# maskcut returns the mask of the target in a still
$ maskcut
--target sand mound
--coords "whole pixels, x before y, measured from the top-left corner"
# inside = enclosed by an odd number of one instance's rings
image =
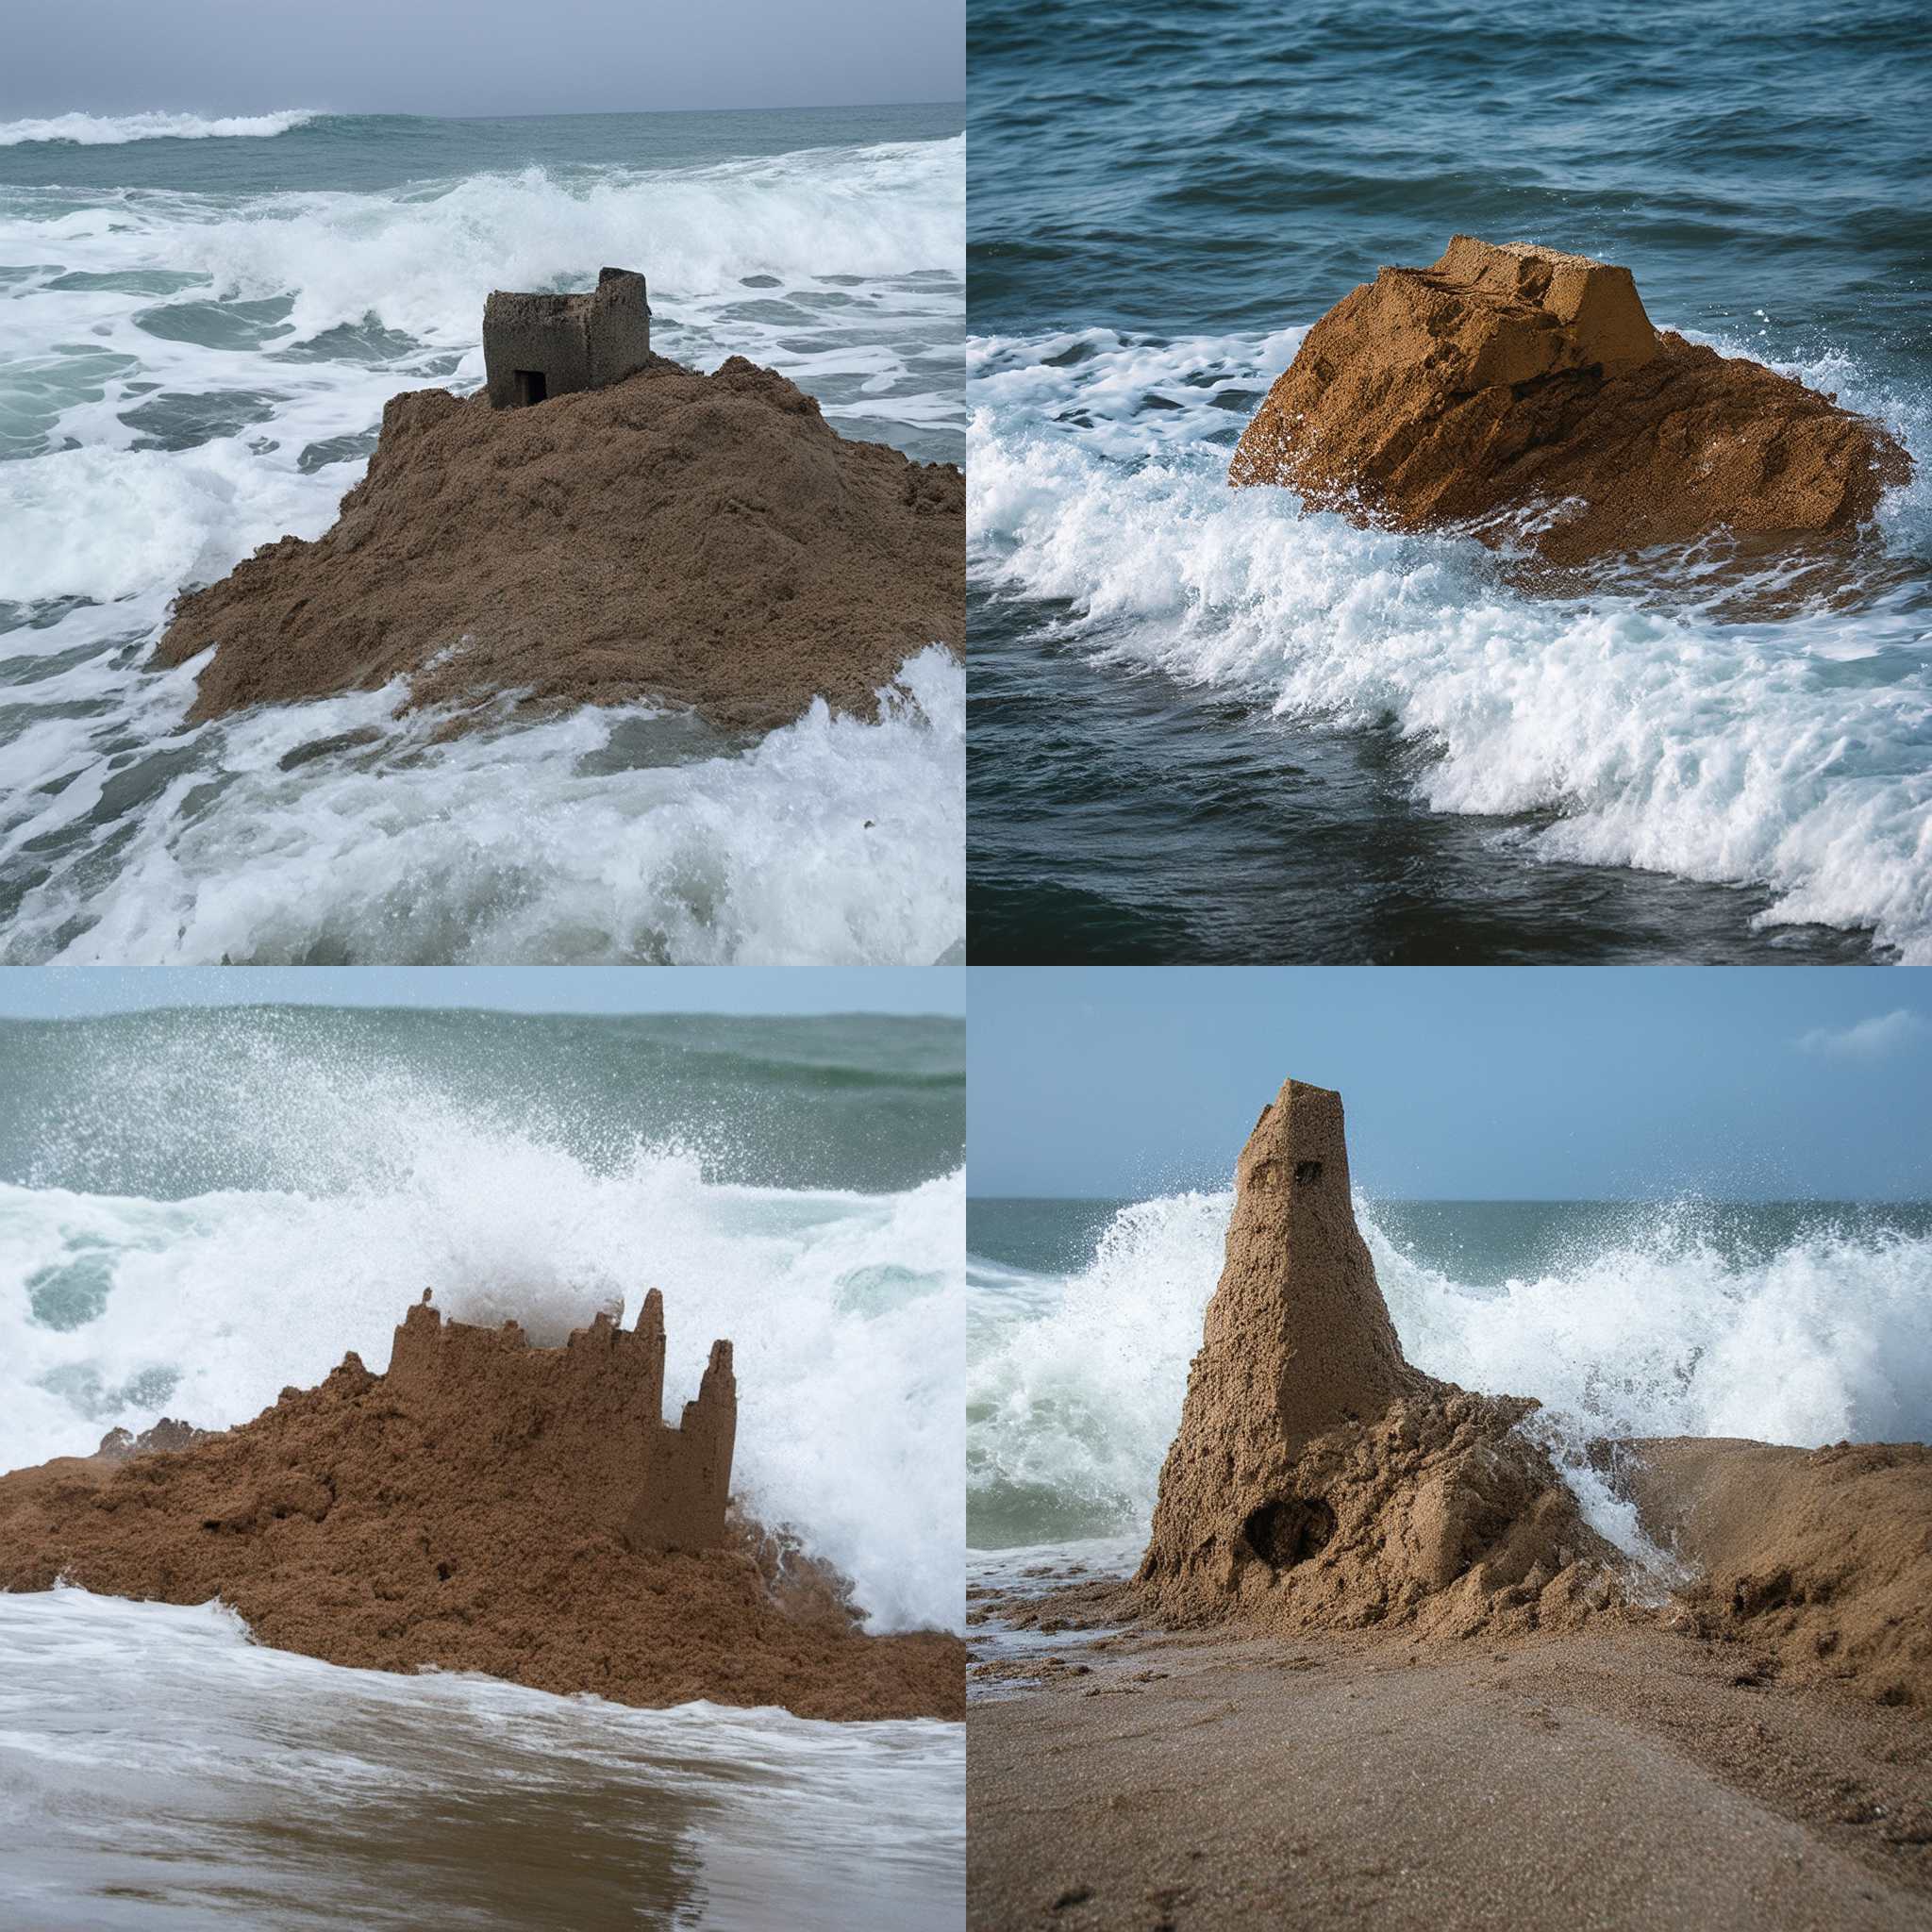
[[[660,1302],[654,1292],[635,1331],[602,1317],[557,1349],[531,1348],[514,1323],[493,1331],[442,1322],[425,1301],[399,1326],[390,1371],[375,1376],[352,1354],[317,1390],[290,1391],[246,1425],[155,1448],[110,1440],[104,1452],[0,1477],[0,1589],[48,1589],[58,1577],[104,1593],[188,1604],[224,1598],[265,1642],[347,1665],[401,1671],[425,1666],[479,1671],[546,1690],[656,1706],[701,1698],[836,1719],[963,1715],[963,1646],[941,1632],[872,1638],[859,1633],[848,1586],[782,1533],[769,1532],[726,1509],[736,1402],[728,1342],[716,1345],[699,1394],[675,1429],[661,1422],[664,1344]]]
[[[1932,1707],[1932,1449],[1923,1445],[1836,1445],[1812,1452],[1743,1441],[1676,1439],[1633,1442],[1620,1472],[1648,1535],[1696,1567],[1681,1594],[1703,1634],[1740,1641],[1769,1655],[1772,1672],[1801,1680],[1841,1680],[1883,1703]]]
[[[1149,1612],[1177,1624],[1235,1617],[1278,1629],[1407,1624],[1467,1633],[1492,1624],[1531,1628],[1609,1602],[1614,1552],[1582,1522],[1574,1498],[1545,1453],[1516,1427],[1537,1406],[1528,1400],[1474,1395],[1424,1376],[1405,1363],[1353,1211],[1340,1095],[1291,1080],[1261,1116],[1241,1155],[1224,1269],[1206,1315],[1204,1345],[1192,1363],[1180,1426],[1162,1471],[1152,1533],[1135,1587]]]
[[[1240,1158],[1224,1269],[1208,1309],[1177,1433],[1162,1471],[1150,1541],[1131,1589],[1132,1608],[1174,1626],[1232,1621],[1280,1632],[1397,1625],[1440,1636],[1571,1628],[1604,1611],[1660,1617],[1673,1629],[1752,1646],[1740,1669],[1840,1681],[1884,1703],[1932,1705],[1932,1450],[1921,1445],[1842,1445],[1815,1452],[1733,1441],[1602,1442],[1591,1453],[1634,1502],[1647,1535],[1687,1567],[1676,1603],[1657,1608],[1658,1585],[1584,1523],[1574,1494],[1524,1423],[1539,1406],[1527,1398],[1471,1393],[1424,1376],[1405,1362],[1353,1214],[1340,1095],[1290,1080],[1257,1124]],[[1033,1618],[1106,1620],[1128,1609],[1113,1586],[1041,1599]]]
[[[1527,245],[1494,246],[1459,235],[1430,269],[1384,268],[1318,321],[1244,431],[1228,470],[1231,485],[1287,484],[1312,507],[1341,509],[1404,528],[1466,526],[1491,543],[1523,539],[1545,560],[1562,565],[1730,533],[1757,551],[1846,532],[1873,512],[1883,487],[1907,479],[1910,458],[1884,430],[1790,379],[1652,327],[1628,270]]]
[[[906,657],[937,641],[963,652],[963,475],[955,466],[916,464],[887,446],[841,440],[824,421],[816,402],[777,374],[735,357],[708,377],[658,358],[625,382],[510,411],[432,389],[391,398],[365,479],[344,499],[337,525],[315,543],[287,537],[259,550],[218,584],[180,599],[156,657],[175,666],[213,646],[191,716],[208,719],[250,704],[288,702],[408,679],[409,705],[480,705],[508,692],[525,708],[649,700],[693,708],[721,728],[767,730],[792,721],[817,697],[866,717]]]

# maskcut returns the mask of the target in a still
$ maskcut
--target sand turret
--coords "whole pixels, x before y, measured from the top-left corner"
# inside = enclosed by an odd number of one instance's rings
[[[1259,1119],[1241,1155],[1224,1269],[1205,1318],[1203,1344],[1192,1364],[1179,1427],[1163,1467],[1152,1531],[1136,1584],[1152,1609],[1170,1622],[1196,1622],[1241,1615],[1281,1625],[1430,1620],[1473,1628],[1504,1614],[1530,1622],[1599,1594],[1607,1547],[1587,1527],[1547,1453],[1518,1428],[1537,1407],[1525,1399],[1474,1395],[1427,1377],[1406,1362],[1353,1209],[1341,1095],[1290,1079]]]

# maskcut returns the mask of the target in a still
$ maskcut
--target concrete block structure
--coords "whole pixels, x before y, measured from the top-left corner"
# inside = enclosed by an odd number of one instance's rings
[[[594,291],[563,295],[494,291],[486,301],[484,330],[487,391],[492,408],[525,408],[563,393],[604,388],[643,369],[650,358],[650,315],[645,276],[633,271],[604,267]]]

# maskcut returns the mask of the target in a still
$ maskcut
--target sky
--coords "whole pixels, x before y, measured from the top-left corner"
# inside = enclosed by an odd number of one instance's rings
[[[856,1012],[959,1015],[965,1008],[965,971],[953,968],[0,968],[0,1018],[69,1018],[161,1006],[289,1003],[372,1007],[416,1006],[551,1013],[723,1012],[747,1014]]]
[[[976,1195],[1145,1197],[1189,1186],[1227,1186],[1245,1134],[1288,1075],[1341,1091],[1345,1106],[1353,1180],[1368,1193],[1394,1198],[1932,1198],[1932,971],[1833,967],[1691,969],[973,969],[968,1030],[969,1191]]]
[[[483,115],[953,101],[964,99],[964,0],[713,0],[691,8],[600,0],[25,0],[8,10],[5,60],[0,62],[0,118],[41,118],[75,111],[117,114],[154,109],[232,116],[293,108],[440,115]]]

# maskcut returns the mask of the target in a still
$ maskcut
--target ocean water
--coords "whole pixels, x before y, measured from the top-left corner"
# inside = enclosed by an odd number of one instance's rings
[[[584,287],[605,262],[641,267],[652,284],[654,348],[704,370],[740,353],[798,380],[842,435],[887,441],[925,461],[962,456],[963,136],[957,108],[450,121],[277,112],[222,121],[157,114],[0,123],[0,963],[929,962],[963,945],[963,672],[938,649],[908,658],[874,724],[811,713],[761,741],[720,735],[643,707],[580,712],[440,743],[435,716],[392,720],[396,689],[183,724],[196,667],[145,668],[172,599],[284,533],[317,537],[364,470],[385,399],[412,386],[478,387],[482,300],[491,287]]]
[[[1650,1557],[1632,1517],[1579,1462],[1585,1443],[1602,1436],[1739,1436],[1811,1446],[1840,1440],[1924,1440],[1932,1430],[1932,1204],[1367,1201],[1357,1195],[1356,1211],[1406,1357],[1426,1372],[1478,1391],[1535,1396],[1546,1406],[1540,1424],[1593,1522],[1633,1555]],[[1076,1560],[1122,1569],[1138,1560],[1221,1262],[1233,1192],[1187,1192],[1133,1202],[973,1200],[968,1207],[967,1530],[971,1575],[1008,1582],[1043,1563]]]
[[[513,1315],[548,1341],[618,1296],[633,1318],[648,1287],[665,1293],[668,1413],[693,1395],[712,1339],[732,1338],[741,1404],[733,1488],[849,1574],[874,1629],[962,1625],[963,1035],[958,1021],[567,1018],[302,1008],[180,1010],[0,1028],[0,1469],[92,1449],[108,1427],[143,1428],[164,1413],[216,1426],[242,1422],[356,1350],[379,1370],[400,1314],[427,1287],[448,1314],[493,1323]],[[0,1598],[0,1774],[10,1798],[0,1921],[51,1926],[150,1924],[160,1904],[187,1924],[768,1924],[774,1894],[801,1924],[958,1925],[963,1903],[963,1742],[945,1724],[841,1726],[699,1706],[650,1714],[469,1679],[351,1673],[258,1648],[219,1611],[115,1603],[75,1592]]]
[[[1533,6],[1208,4],[1185,10],[989,0],[970,10],[970,898],[975,959],[1391,962],[1932,960],[1932,333],[1924,321],[1932,241],[1921,185],[1932,168],[1932,43],[1917,7],[1638,1],[1572,32]],[[1750,619],[1688,558],[1655,577],[1556,598],[1524,594],[1472,541],[1372,533],[1298,509],[1287,491],[1226,491],[1224,467],[1241,428],[1314,320],[1383,264],[1431,262],[1454,232],[1560,245],[1630,265],[1656,323],[1793,375],[1884,422],[1915,457],[1915,479],[1889,494],[1846,598]]]

